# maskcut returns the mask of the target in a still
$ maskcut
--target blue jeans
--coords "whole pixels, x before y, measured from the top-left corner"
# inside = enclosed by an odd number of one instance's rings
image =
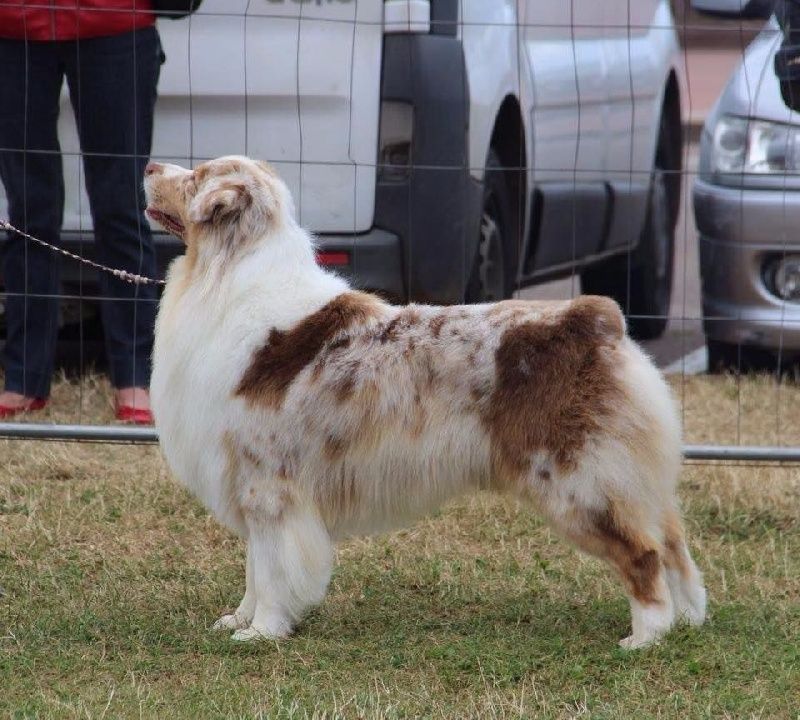
[[[86,184],[93,221],[96,260],[107,265],[152,277],[156,269],[152,237],[144,215],[143,174],[150,153],[157,84],[163,56],[155,27],[119,35],[66,42],[34,42],[0,39],[0,175],[8,198],[10,224],[58,246],[64,212],[64,180],[57,129],[61,84],[66,76],[80,140]],[[49,396],[58,324],[58,295],[60,288],[60,256],[10,232],[5,247],[3,270],[6,299],[7,333],[4,353],[5,389],[29,396]],[[105,273],[98,274],[102,304],[102,317],[112,384],[116,387],[148,386],[153,329],[157,299],[154,287],[129,285]]]

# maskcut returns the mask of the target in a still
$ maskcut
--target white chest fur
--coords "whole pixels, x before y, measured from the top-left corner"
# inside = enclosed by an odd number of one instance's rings
[[[151,400],[162,449],[173,474],[214,514],[228,524],[224,489],[225,461],[222,437],[228,423],[235,383],[253,350],[242,341],[241,323],[234,316],[222,317],[214,307],[190,290],[178,298],[165,294],[157,323],[151,383]]]
[[[341,279],[325,274],[312,265],[310,271],[297,277],[270,276],[268,263],[255,254],[219,283],[187,283],[184,275],[185,265],[182,259],[173,265],[157,318],[151,384],[151,402],[163,452],[173,473],[219,519],[236,529],[236,519],[230,511],[225,480],[228,460],[225,450],[225,434],[238,431],[254,421],[242,400],[236,397],[236,388],[257,349],[263,345],[271,328],[287,328],[347,288]]]

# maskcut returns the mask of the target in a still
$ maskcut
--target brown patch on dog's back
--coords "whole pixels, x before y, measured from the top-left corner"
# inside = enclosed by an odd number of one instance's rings
[[[496,372],[495,386],[482,418],[492,440],[492,462],[496,478],[502,482],[513,481],[529,472],[532,453],[543,452],[553,458],[559,471],[573,470],[588,435],[601,431],[604,419],[610,415],[622,392],[613,376],[613,366],[605,353],[624,336],[624,324],[619,309],[613,301],[604,298],[586,297],[572,301],[552,322],[524,321],[505,329],[495,354]]]
[[[376,297],[364,293],[350,292],[338,296],[321,308],[287,330],[281,331],[274,328],[270,331],[267,343],[256,352],[235,391],[235,395],[240,396],[252,404],[262,404],[273,409],[279,409],[290,386],[300,372],[316,358],[329,342],[341,333],[380,315],[382,304]]]
[[[440,313],[431,318],[428,325],[429,330],[434,338],[438,339],[441,333],[442,328],[448,319],[444,313]]]
[[[398,335],[398,326],[400,322],[400,318],[398,316],[386,324],[378,336],[378,340],[383,344],[397,339]]]
[[[385,325],[382,331],[378,336],[378,340],[383,344],[396,341],[402,336],[407,333],[409,329],[420,321],[420,314],[413,306],[405,309]]]

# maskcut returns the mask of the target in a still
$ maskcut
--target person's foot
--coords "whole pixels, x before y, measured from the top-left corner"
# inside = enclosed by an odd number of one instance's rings
[[[142,425],[149,425],[153,423],[153,417],[151,413],[149,391],[145,388],[137,387],[117,388],[115,396],[115,410],[116,418],[124,422]]]
[[[47,404],[48,398],[29,397],[22,394],[10,391],[4,391],[0,393],[0,419],[6,419],[18,414],[43,409]]]

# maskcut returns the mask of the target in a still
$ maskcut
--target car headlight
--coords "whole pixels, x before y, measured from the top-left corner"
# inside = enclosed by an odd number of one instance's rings
[[[800,174],[800,127],[732,116],[721,116],[713,132],[713,143],[711,157],[711,168],[714,173],[754,174],[759,175],[780,174],[787,175]]]

